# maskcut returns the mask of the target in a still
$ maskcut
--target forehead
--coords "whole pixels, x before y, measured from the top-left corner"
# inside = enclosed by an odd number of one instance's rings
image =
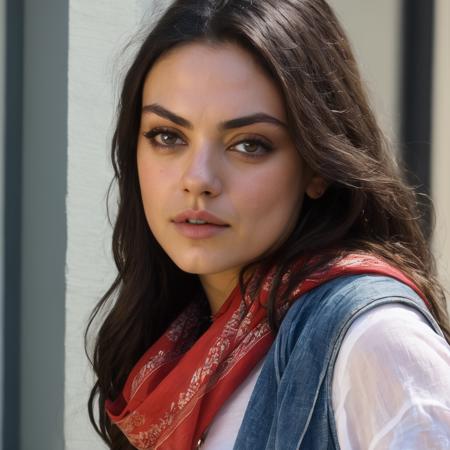
[[[284,100],[277,85],[260,65],[249,51],[233,43],[210,44],[206,43],[189,43],[174,48],[161,56],[155,63],[147,75],[144,85],[143,96],[143,104],[156,102],[190,118],[197,112],[220,112],[220,116],[259,112],[270,113],[281,119],[285,118]]]

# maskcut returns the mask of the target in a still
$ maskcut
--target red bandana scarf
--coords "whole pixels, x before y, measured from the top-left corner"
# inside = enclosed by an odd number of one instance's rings
[[[182,312],[166,331],[145,353],[132,370],[118,399],[106,402],[106,409],[112,423],[116,424],[136,449],[187,450],[193,448],[211,422],[217,411],[268,351],[275,337],[269,327],[265,306],[274,275],[268,275],[264,282],[258,298],[253,300],[248,296],[242,298],[239,287],[235,288],[214,319],[210,327],[197,340],[200,312],[199,305],[193,302]],[[375,256],[352,254],[341,259],[326,269],[305,280],[289,295],[285,295],[279,307],[279,313],[283,314],[294,300],[301,295],[327,281],[342,275],[370,273],[390,276],[410,286],[423,298],[413,283],[398,270]],[[289,277],[288,272],[281,283],[286,284]]]

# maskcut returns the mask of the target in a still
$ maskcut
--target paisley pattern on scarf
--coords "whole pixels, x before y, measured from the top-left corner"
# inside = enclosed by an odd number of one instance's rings
[[[167,330],[143,355],[130,373],[121,395],[113,401],[106,400],[106,410],[110,420],[120,428],[133,446],[140,450],[149,449],[181,450],[193,448],[204,432],[221,406],[268,351],[275,337],[270,329],[265,308],[274,277],[273,269],[263,282],[257,298],[251,298],[249,294],[242,297],[239,286],[235,288],[214,318],[210,327],[198,338],[200,305],[194,301],[177,317]],[[303,294],[325,282],[339,276],[365,273],[385,275],[395,278],[411,287],[423,297],[413,283],[401,272],[383,260],[371,255],[349,254],[337,261],[332,265],[316,272],[289,293],[282,293],[277,300],[277,311],[282,317],[292,303]],[[291,275],[302,261],[298,261],[282,278],[282,288],[288,284]]]

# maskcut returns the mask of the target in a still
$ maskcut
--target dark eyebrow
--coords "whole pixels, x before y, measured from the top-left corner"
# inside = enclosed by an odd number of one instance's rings
[[[269,123],[286,128],[287,130],[287,126],[285,123],[278,119],[265,113],[260,112],[253,114],[237,118],[222,122],[219,124],[218,129],[222,131],[247,126],[256,123]],[[142,112],[152,112],[181,126],[189,129],[193,129],[193,125],[186,119],[168,110],[156,102],[142,107]]]

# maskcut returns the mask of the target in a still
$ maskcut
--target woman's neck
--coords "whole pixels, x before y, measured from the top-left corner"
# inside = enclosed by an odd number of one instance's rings
[[[208,300],[212,314],[216,314],[219,309],[225,302],[239,281],[239,271],[232,271],[215,274],[199,275],[200,279],[202,285]]]

